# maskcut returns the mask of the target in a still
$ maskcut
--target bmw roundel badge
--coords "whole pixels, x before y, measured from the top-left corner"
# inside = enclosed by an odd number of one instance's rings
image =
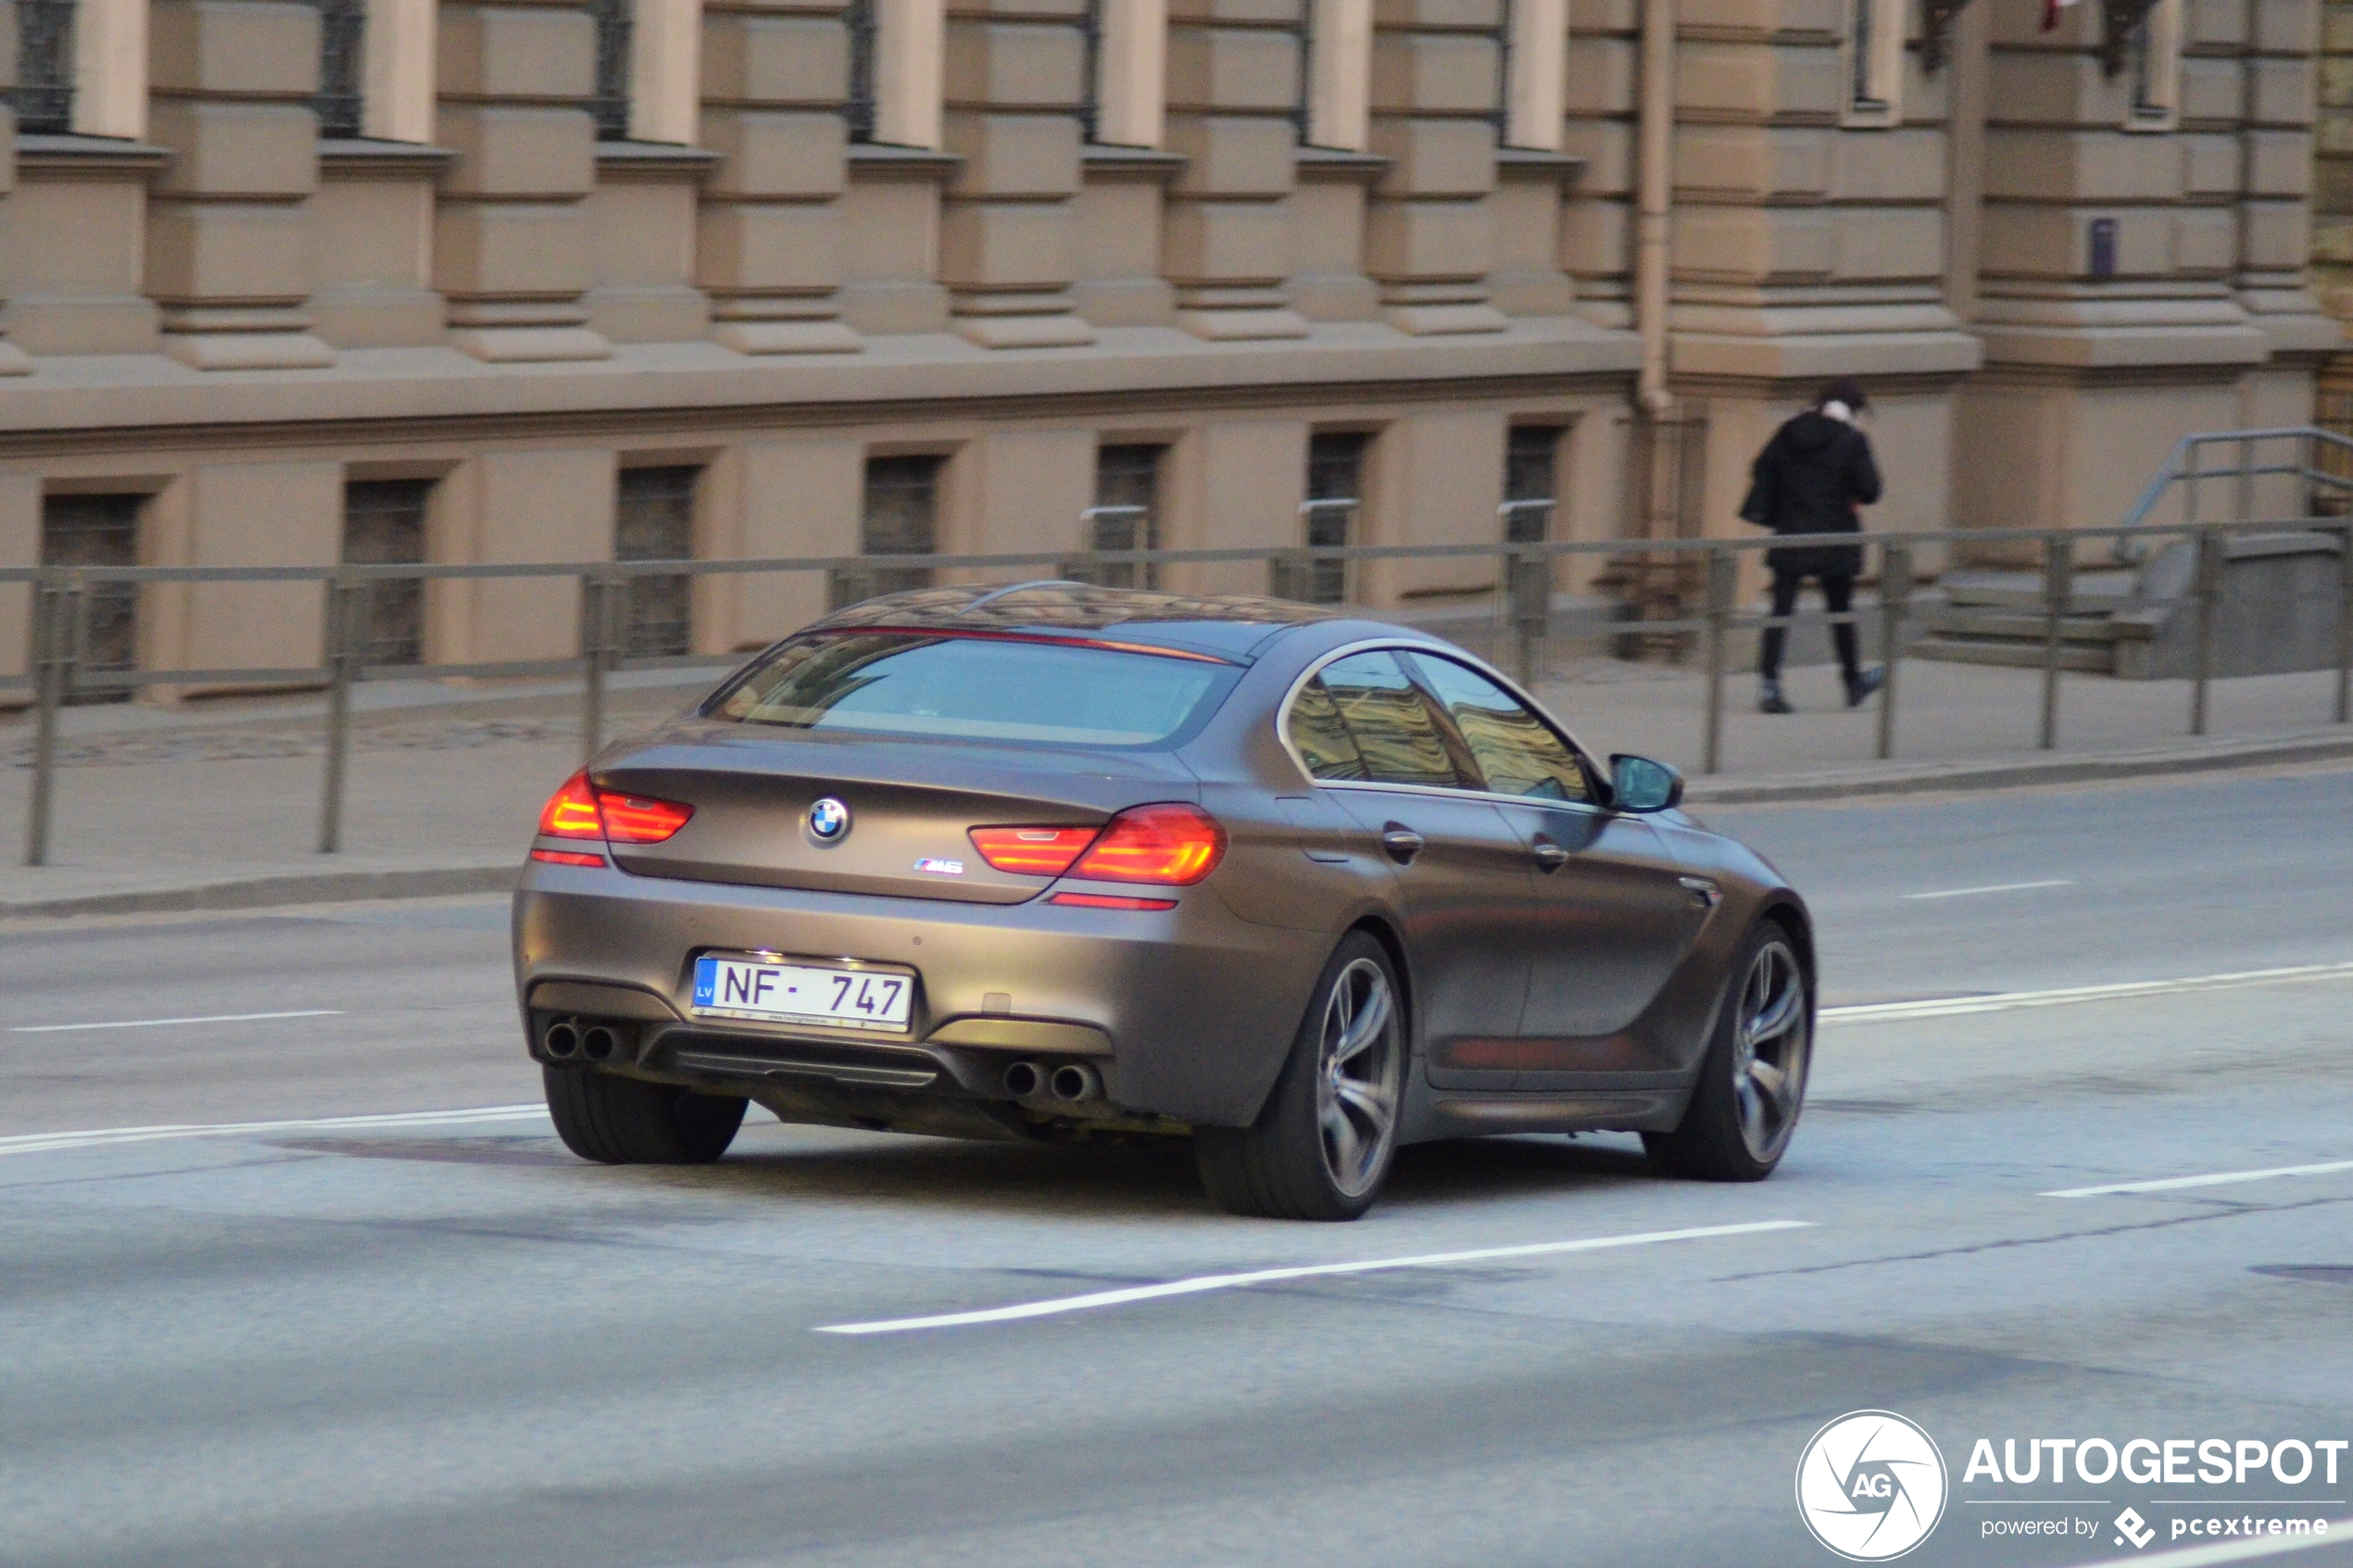
[[[842,839],[849,829],[850,814],[849,808],[839,799],[825,796],[816,800],[809,809],[806,819],[807,828],[812,838],[821,844],[833,844]]]

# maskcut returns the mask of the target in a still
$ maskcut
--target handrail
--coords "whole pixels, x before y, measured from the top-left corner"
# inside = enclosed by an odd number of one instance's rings
[[[2306,443],[2314,457],[2322,445],[2353,457],[2353,439],[2325,429],[2309,425],[2192,433],[2177,439],[2163,464],[2146,483],[2124,516],[2113,552],[2119,564],[2135,564],[2145,556],[2136,542],[2148,516],[2174,485],[2185,483],[2194,485],[2211,480],[2238,479],[2243,498],[2250,492],[2253,479],[2267,475],[2294,475],[2308,485],[2324,485],[2353,493],[2353,474],[2332,473],[2309,460],[2271,464],[2255,463],[2255,445],[2264,442],[2292,439]],[[2210,468],[2190,459],[2212,445],[2238,446],[2239,462],[2232,467]],[[2193,490],[2193,516],[2186,521],[2197,524]]]

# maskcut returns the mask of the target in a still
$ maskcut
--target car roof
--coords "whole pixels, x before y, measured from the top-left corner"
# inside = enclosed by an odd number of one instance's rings
[[[1116,631],[1122,643],[1203,653],[1247,664],[1266,642],[1292,626],[1339,619],[1332,609],[1256,595],[1232,594],[1194,595],[1101,586],[1067,581],[1046,581],[995,587],[977,585],[917,589],[873,598],[835,612],[807,628],[805,633],[875,628],[1070,634]]]

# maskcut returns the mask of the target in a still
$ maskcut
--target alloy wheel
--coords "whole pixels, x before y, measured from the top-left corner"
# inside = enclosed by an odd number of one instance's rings
[[[1772,940],[1759,948],[1741,986],[1732,1050],[1733,1091],[1742,1137],[1752,1158],[1770,1162],[1787,1143],[1801,1110],[1809,1054],[1810,1019],[1804,972],[1788,944]]]
[[[1349,964],[1334,981],[1322,1023],[1316,1071],[1317,1118],[1327,1172],[1340,1192],[1353,1198],[1367,1192],[1381,1173],[1395,1135],[1402,1036],[1390,984],[1378,964],[1361,957]]]

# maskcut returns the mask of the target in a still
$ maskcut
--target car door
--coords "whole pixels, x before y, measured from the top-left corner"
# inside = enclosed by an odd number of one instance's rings
[[[1378,842],[1398,880],[1418,1021],[1432,1067],[1468,1061],[1497,1070],[1482,1057],[1509,1043],[1519,1028],[1529,974],[1529,931],[1534,893],[1528,847],[1493,802],[1479,797],[1470,762],[1392,651],[1372,650],[1349,655],[1327,665],[1302,691],[1290,717],[1293,741],[1335,805]]]
[[[1547,722],[1490,677],[1467,665],[1440,655],[1418,652],[1406,656],[1478,767],[1486,788],[1530,856],[1535,891],[1529,978],[1521,1018],[1519,1064],[1528,1072],[1630,1072],[1656,1067],[1626,1031],[1659,993],[1695,939],[1712,901],[1646,822],[1602,807],[1582,759]]]

